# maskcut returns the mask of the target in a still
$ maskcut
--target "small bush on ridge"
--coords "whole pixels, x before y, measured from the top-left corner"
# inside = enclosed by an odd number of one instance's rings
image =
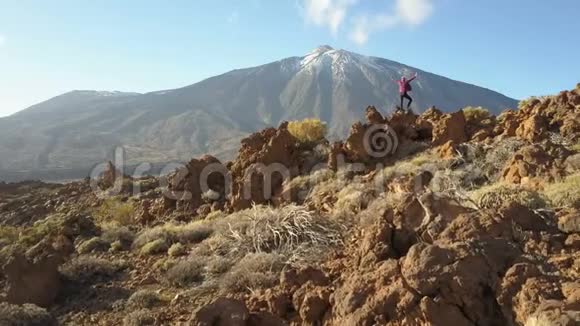
[[[310,118],[312,119],[305,119],[301,121],[295,121],[289,122],[288,127],[288,131],[297,139],[302,143],[312,143],[320,140],[324,138],[326,134],[326,124],[318,119]]]

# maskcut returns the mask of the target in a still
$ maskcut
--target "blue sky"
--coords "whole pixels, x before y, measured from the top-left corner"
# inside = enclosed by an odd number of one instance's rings
[[[580,79],[580,45],[578,41],[580,0],[534,1],[530,0],[486,1],[452,0],[176,0],[169,1],[127,0],[54,0],[50,1],[0,0],[0,116],[4,116],[49,98],[74,89],[118,90],[143,92],[181,87],[233,69],[259,65],[291,56],[302,56],[322,43],[364,54],[387,58],[455,79],[490,88],[516,98],[554,93],[560,90],[573,88]]]

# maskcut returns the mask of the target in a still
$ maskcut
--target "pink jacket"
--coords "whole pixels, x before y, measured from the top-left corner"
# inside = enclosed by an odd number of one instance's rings
[[[414,80],[417,76],[414,76],[408,80],[404,77],[400,80],[397,81],[397,82],[399,86],[399,90],[400,94],[403,94],[411,90],[410,83],[410,82]]]

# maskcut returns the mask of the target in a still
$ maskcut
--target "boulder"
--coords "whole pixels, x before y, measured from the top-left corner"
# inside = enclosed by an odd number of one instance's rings
[[[3,267],[3,270],[6,276],[7,290],[6,300],[10,303],[15,304],[21,304],[30,303],[42,307],[50,307],[60,291],[61,283],[58,267],[62,262],[62,257],[56,253],[44,255],[33,259],[28,259],[22,254],[18,253],[14,253]]]
[[[237,211],[251,207],[252,203],[261,204],[269,202],[275,194],[280,192],[284,180],[292,178],[298,174],[301,160],[297,140],[287,129],[289,123],[285,122],[277,128],[267,128],[242,140],[242,145],[237,157],[231,164],[230,169],[232,181],[232,194],[229,204],[229,208]]]
[[[216,158],[210,155],[206,155],[198,159],[192,159],[186,166],[179,169],[168,177],[168,192],[164,198],[167,207],[173,207],[180,210],[193,213],[204,203],[203,195],[204,189],[201,185],[209,187],[213,191],[219,194],[220,198],[225,200],[226,190],[226,183],[229,173],[225,166]]]
[[[468,140],[466,133],[466,121],[462,110],[457,112],[442,115],[433,125],[433,138],[432,142],[434,146],[439,146],[451,141],[457,144],[460,144]]]
[[[535,144],[526,146],[517,151],[511,159],[506,164],[502,173],[502,179],[508,183],[521,184],[529,183],[535,178],[546,181],[551,181],[565,176],[566,166],[565,162],[570,153],[565,147],[547,141],[541,144]]]
[[[193,315],[191,325],[198,326],[246,326],[250,317],[250,313],[244,302],[232,299],[220,298],[213,303],[203,307]]]

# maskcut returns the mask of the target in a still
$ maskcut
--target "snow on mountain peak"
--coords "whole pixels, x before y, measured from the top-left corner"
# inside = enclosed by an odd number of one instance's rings
[[[315,49],[302,58],[300,65],[301,69],[311,73],[325,69],[331,69],[334,78],[340,79],[344,78],[347,68],[356,67],[359,69],[367,69],[368,66],[373,66],[373,68],[379,68],[372,62],[371,58],[354,53],[339,49],[335,49],[327,45],[323,45]]]
[[[319,62],[327,55],[328,55],[337,51],[338,50],[335,50],[331,47],[327,45],[322,45],[313,50],[306,55],[301,62],[301,66],[304,67],[308,66],[314,63]]]
[[[335,49],[328,45],[321,45],[310,52],[309,54],[315,53],[319,53],[319,54],[334,50]]]

